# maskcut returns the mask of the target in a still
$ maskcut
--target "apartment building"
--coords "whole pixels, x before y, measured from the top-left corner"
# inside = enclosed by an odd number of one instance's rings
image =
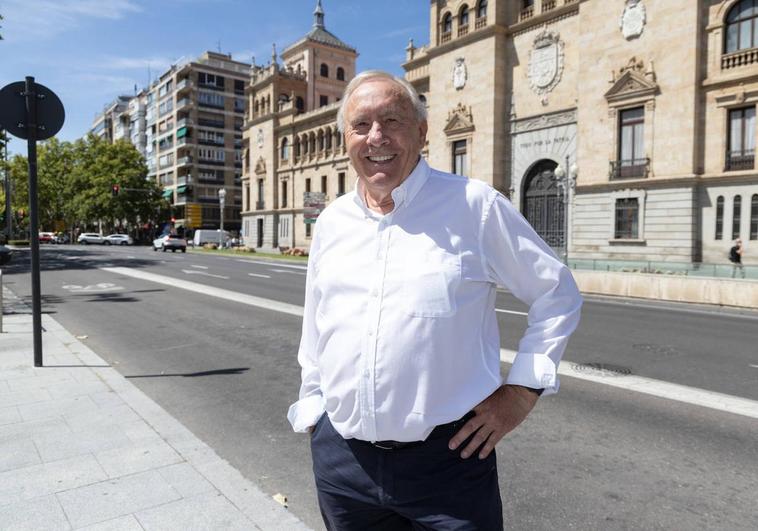
[[[246,93],[248,114],[243,128],[244,161],[243,174],[243,234],[247,246],[267,250],[310,246],[313,225],[317,212],[312,206],[324,205],[353,188],[355,180],[336,122],[339,101],[347,84],[355,75],[356,50],[326,29],[324,10],[319,0],[315,9],[313,26],[307,34],[281,52],[281,64],[274,48],[270,62],[266,66],[253,65]]]
[[[428,157],[432,166],[489,182],[509,197],[546,241],[575,261],[659,261],[687,263],[727,263],[727,252],[736,237],[746,242],[744,263],[758,263],[758,170],[755,165],[756,109],[758,98],[758,15],[752,0],[432,0],[430,4],[430,41],[425,46],[408,45],[404,66],[406,77],[426,99],[429,111]]]
[[[128,111],[129,104],[133,97],[125,95],[121,95],[104,107],[103,111],[96,116],[89,132],[110,142],[123,138],[130,138],[130,123]]]

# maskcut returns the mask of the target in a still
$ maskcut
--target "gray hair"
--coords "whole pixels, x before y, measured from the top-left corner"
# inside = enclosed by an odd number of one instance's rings
[[[425,103],[421,100],[415,88],[405,79],[380,70],[367,70],[354,77],[349,83],[345,89],[340,105],[337,116],[337,126],[340,133],[344,133],[346,108],[348,101],[356,89],[365,82],[376,79],[385,79],[395,83],[403,89],[408,97],[415,111],[417,121],[421,122],[427,120],[427,111]]]

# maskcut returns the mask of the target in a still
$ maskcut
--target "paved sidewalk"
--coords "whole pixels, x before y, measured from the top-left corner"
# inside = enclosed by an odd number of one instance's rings
[[[33,367],[32,318],[30,310],[4,288],[3,332],[0,336],[0,530],[182,530],[306,530],[306,526],[239,473],[186,428],[46,314],[42,316],[45,368]]]

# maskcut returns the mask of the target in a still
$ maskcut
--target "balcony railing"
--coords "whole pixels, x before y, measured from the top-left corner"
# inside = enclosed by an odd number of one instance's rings
[[[467,34],[469,29],[469,25],[467,24],[463,26],[461,26],[459,27],[457,33],[458,37],[461,37]]]
[[[177,160],[177,166],[183,166],[192,164],[192,157],[188,156],[186,156],[178,159]]]
[[[487,18],[488,17],[484,16],[476,19],[475,24],[475,29],[480,29],[486,26],[487,24]]]
[[[178,100],[176,105],[176,109],[177,111],[186,107],[190,106],[191,103],[189,98],[181,98],[183,99]]]
[[[176,128],[178,128],[187,127],[192,125],[192,120],[188,118],[181,118],[181,119],[177,121]]]
[[[725,171],[729,171],[750,170],[754,169],[755,163],[755,154],[754,150],[732,151],[727,150],[725,161]]]
[[[255,206],[256,210],[261,210],[265,209],[265,205],[264,201],[256,201]]]
[[[189,78],[185,78],[176,85],[176,91],[179,92],[189,88],[191,88],[192,84],[191,80]]]
[[[556,0],[542,0],[542,13],[547,12],[552,10],[555,9],[556,5]]]
[[[519,15],[519,22],[524,21],[530,18],[534,15],[534,8],[535,7],[532,6],[522,9]]]
[[[726,69],[735,68],[758,63],[758,48],[751,48],[749,49],[741,50],[723,55],[721,61],[721,68]]]
[[[201,118],[198,118],[198,125],[206,127],[218,128],[225,129],[225,124],[223,120],[213,120]]]
[[[192,183],[192,176],[190,175],[183,175],[178,177],[177,178],[177,185],[187,185]]]
[[[650,158],[642,158],[640,159],[625,159],[613,161],[610,161],[610,169],[609,180],[636,178],[647,178],[649,174],[650,164]]]
[[[440,43],[442,44],[446,43],[450,41],[452,36],[452,32],[444,32],[443,34],[442,32],[440,39]]]

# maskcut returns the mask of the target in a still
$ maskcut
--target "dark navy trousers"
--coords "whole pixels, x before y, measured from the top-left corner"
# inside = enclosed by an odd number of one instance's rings
[[[449,450],[448,442],[466,420],[436,428],[425,442],[408,447],[389,450],[378,448],[367,442],[344,438],[336,432],[325,413],[315,427],[311,436],[313,466],[322,517],[329,531],[477,530],[498,531],[503,529],[502,506],[499,490],[495,451],[482,461],[476,455],[462,460],[460,453],[466,443],[454,451]]]

